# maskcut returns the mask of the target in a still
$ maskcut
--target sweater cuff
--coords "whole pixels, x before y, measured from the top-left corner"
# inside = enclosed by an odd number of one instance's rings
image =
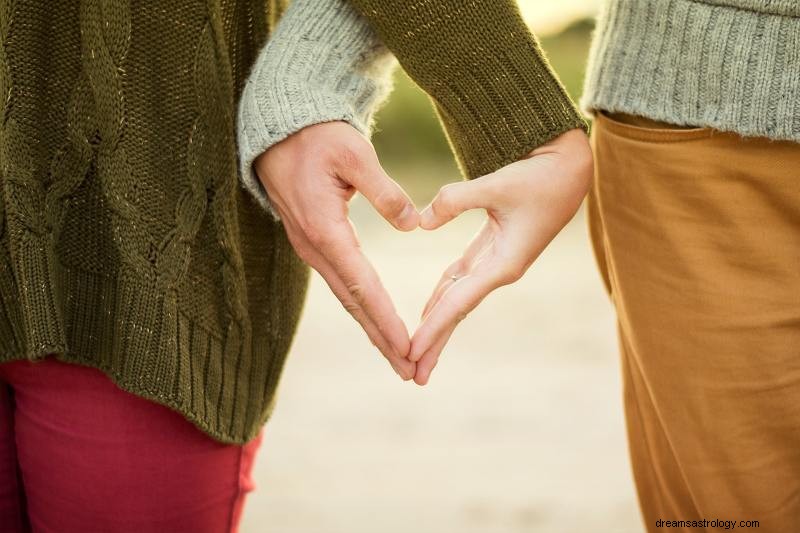
[[[345,121],[369,138],[373,113],[391,90],[391,74],[396,62],[366,21],[343,0],[295,0],[283,16],[270,40],[261,52],[245,84],[238,108],[237,129],[240,182],[262,207],[279,219],[253,167],[254,160],[272,146],[308,126],[324,122]]]
[[[539,45],[522,18],[515,2],[508,0],[485,2],[442,0],[349,0],[375,26],[383,41],[395,55],[413,80],[432,97],[462,171],[469,178],[474,178],[494,171],[525,156],[534,149],[570,129],[581,128],[588,132],[588,126],[550,67]]]

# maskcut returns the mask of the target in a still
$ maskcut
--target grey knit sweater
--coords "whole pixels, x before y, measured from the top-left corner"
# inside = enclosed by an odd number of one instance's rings
[[[582,107],[589,113],[598,110],[635,114],[680,125],[708,126],[749,136],[759,136],[800,142],[800,0],[606,0],[600,16],[592,48]]]
[[[270,40],[261,52],[246,82],[238,108],[237,129],[241,183],[265,209],[278,219],[253,168],[253,161],[268,148],[307,126],[330,121],[346,121],[363,134],[369,136],[374,112],[391,90],[391,71],[397,62],[364,18],[343,0],[294,0],[280,21]]]

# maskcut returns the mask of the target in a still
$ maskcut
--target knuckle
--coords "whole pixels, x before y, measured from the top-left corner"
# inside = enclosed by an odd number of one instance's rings
[[[314,222],[306,222],[302,227],[308,241],[313,247],[319,249],[327,246],[330,242],[330,234],[325,229],[325,225],[320,225]]]
[[[364,286],[358,283],[347,283],[347,289],[354,301],[359,307],[363,304],[366,299],[367,292],[364,287]]]
[[[456,204],[456,196],[457,192],[454,184],[448,184],[441,188],[438,194],[433,206],[437,213],[445,215],[451,214],[455,210]]]
[[[359,315],[361,307],[354,301],[348,299],[343,301],[342,300],[342,305],[345,310],[352,316],[357,319]]]
[[[323,244],[331,240],[333,234],[332,230],[333,226],[330,216],[312,208],[301,211],[296,218],[298,228],[312,245]]]
[[[337,149],[335,159],[338,166],[344,170],[353,172],[357,172],[363,169],[366,156],[364,148],[357,143],[350,142],[342,145]]]
[[[407,202],[403,195],[394,190],[384,190],[375,198],[375,206],[378,210],[391,218],[395,218],[402,214],[407,204]]]

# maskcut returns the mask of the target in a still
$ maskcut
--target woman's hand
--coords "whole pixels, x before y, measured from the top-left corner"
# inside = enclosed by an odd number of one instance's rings
[[[431,204],[421,214],[420,227],[433,231],[468,209],[484,208],[488,219],[461,257],[447,268],[424,309],[421,322],[412,339],[409,360],[417,362],[415,382],[420,385],[426,384],[442,350],[459,322],[496,288],[515,282],[523,275],[548,244],[575,214],[589,188],[593,172],[593,160],[586,133],[575,128],[535,150],[524,159],[511,164],[493,173],[470,181],[449,184],[442,188]]]

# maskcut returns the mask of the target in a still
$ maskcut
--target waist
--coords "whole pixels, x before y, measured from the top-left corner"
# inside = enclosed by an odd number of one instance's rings
[[[800,142],[800,17],[735,7],[735,2],[755,6],[760,2],[750,0],[709,2],[694,0],[611,0],[604,5],[592,47],[582,107],[590,114],[599,109],[632,114],[676,124],[711,127],[744,135]],[[798,2],[790,2],[796,10],[800,10]],[[790,14],[790,10],[772,9]]]

